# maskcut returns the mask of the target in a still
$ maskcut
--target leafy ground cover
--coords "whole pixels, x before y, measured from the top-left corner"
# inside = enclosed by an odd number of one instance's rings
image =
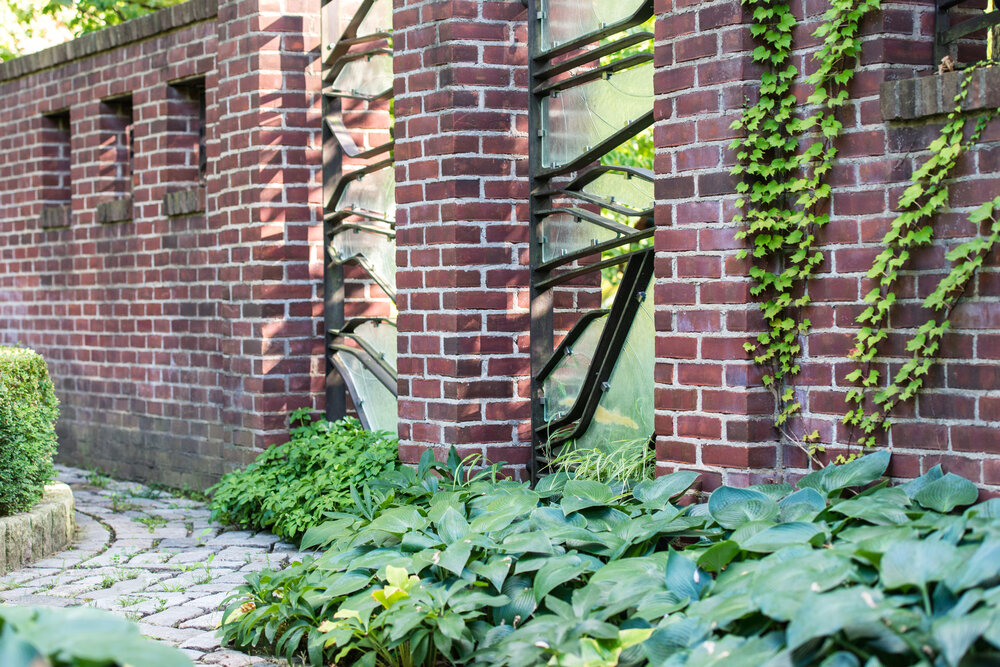
[[[267,450],[245,469],[229,473],[209,491],[214,520],[252,530],[268,530],[287,539],[297,540],[308,528],[324,523],[328,512],[341,511],[351,506],[350,487],[359,486],[395,468],[397,456],[397,440],[386,433],[372,433],[363,429],[356,418],[346,418],[333,422],[312,419],[308,410],[302,409],[291,413],[291,441]]]
[[[676,502],[696,477],[684,471],[631,486],[551,475],[535,487],[498,478],[495,467],[474,474],[453,455],[444,466],[425,456],[417,469],[399,469],[352,493],[354,508],[304,535],[303,545],[322,547],[316,558],[280,570],[255,573],[230,597],[222,627],[225,640],[239,647],[302,656],[311,664],[408,665],[764,665],[971,665],[1000,663],[1000,499],[974,505],[978,492],[971,482],[935,468],[919,479],[894,488],[879,480],[888,466],[889,452],[878,452],[841,466],[827,467],[800,480],[796,488],[785,484],[717,489],[703,505],[681,506]]]
[[[154,665],[158,667],[191,667],[191,662],[181,651],[143,637],[136,625],[104,611],[82,607],[66,608],[0,606],[0,664],[4,667],[104,667]]]

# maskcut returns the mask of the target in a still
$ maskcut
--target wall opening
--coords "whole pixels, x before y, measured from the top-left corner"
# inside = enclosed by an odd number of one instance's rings
[[[40,198],[42,203],[41,226],[45,229],[67,227],[71,224],[72,180],[71,175],[71,127],[69,110],[42,115],[40,132],[41,164]]]

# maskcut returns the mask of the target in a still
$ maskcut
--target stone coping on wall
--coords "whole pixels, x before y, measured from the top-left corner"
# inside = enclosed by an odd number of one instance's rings
[[[124,197],[124,198],[102,202],[97,205],[96,212],[97,223],[106,224],[131,221],[133,213],[133,201],[131,197]]]
[[[949,113],[954,110],[954,98],[966,73],[961,70],[938,75],[884,82],[880,89],[881,114],[884,121],[911,120]],[[988,67],[973,72],[967,96],[962,105],[963,111],[972,111],[989,108],[1000,109],[1000,67]]]
[[[186,215],[203,212],[205,211],[205,191],[204,187],[197,187],[191,189],[166,193],[163,198],[163,214],[169,217]]]
[[[123,23],[93,32],[38,52],[0,63],[0,82],[21,77],[31,73],[95,54],[154,36],[189,24],[214,18],[218,10],[218,0],[188,0],[188,1]]]
[[[42,500],[28,512],[0,518],[0,574],[15,570],[68,548],[73,538],[75,507],[71,488],[64,483],[56,482],[46,487]]]
[[[48,206],[43,209],[40,215],[40,226],[44,229],[49,229],[62,228],[70,226],[71,220],[71,205],[66,204],[57,206]]]

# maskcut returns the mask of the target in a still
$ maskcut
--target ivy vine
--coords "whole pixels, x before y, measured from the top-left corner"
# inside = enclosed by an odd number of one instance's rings
[[[832,0],[815,35],[824,41],[813,57],[819,66],[805,81],[813,89],[803,110],[792,91],[800,73],[792,63],[792,30],[797,23],[787,2],[780,0],[741,0],[752,12],[751,32],[758,44],[751,57],[764,68],[757,102],[748,106],[733,126],[743,137],[732,142],[738,162],[730,173],[739,177],[736,221],[744,225],[737,238],[749,240],[750,250],[740,251],[740,259],[753,255],[751,294],[760,298],[765,330],[744,347],[766,371],[762,381],[776,397],[775,425],[783,437],[813,456],[824,448],[817,443],[819,433],[794,434],[787,421],[801,409],[790,382],[800,369],[801,342],[812,326],[802,312],[810,304],[808,282],[825,257],[816,240],[818,231],[829,221],[828,206],[832,188],[826,181],[837,153],[835,142],[843,129],[836,112],[848,102],[848,89],[861,48],[860,25],[867,15],[880,9],[881,0]],[[912,251],[932,242],[932,218],[948,204],[947,181],[962,153],[978,141],[986,125],[1000,110],[980,115],[966,138],[966,116],[960,111],[969,89],[971,71],[963,80],[941,135],[929,146],[931,157],[915,174],[899,203],[900,211],[883,240],[885,248],[876,258],[867,276],[878,283],[863,299],[868,306],[857,318],[859,328],[850,357],[864,366],[847,375],[855,386],[847,395],[848,408],[843,422],[852,428],[849,445],[859,431],[858,445],[874,446],[880,430],[888,430],[891,409],[918,393],[949,326],[950,314],[989,251],[1000,241],[1000,196],[970,213],[970,220],[986,230],[980,235],[946,254],[953,267],[923,305],[934,314],[906,343],[910,356],[887,385],[875,362],[887,333],[888,315],[896,299],[893,288]]]

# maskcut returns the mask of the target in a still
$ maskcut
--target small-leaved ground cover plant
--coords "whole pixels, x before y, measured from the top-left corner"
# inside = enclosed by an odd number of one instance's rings
[[[297,540],[308,529],[326,521],[328,512],[342,511],[352,506],[350,489],[396,468],[398,441],[388,433],[372,433],[363,429],[357,419],[348,417],[334,422],[312,419],[308,410],[300,409],[291,414],[291,441],[267,450],[245,469],[226,474],[209,492],[214,520],[254,530],[269,530],[282,537]]]
[[[682,506],[676,502],[695,480],[695,473],[679,472],[631,486],[550,475],[535,486],[499,479],[496,467],[474,473],[453,454],[445,466],[425,455],[418,468],[402,468],[353,492],[353,509],[306,533],[302,545],[322,547],[316,557],[280,570],[255,573],[229,598],[221,631],[230,645],[304,658],[309,664],[409,667],[445,665],[573,666],[654,665],[820,665],[827,667],[894,665],[960,666],[1000,664],[1000,498],[973,506],[979,493],[973,483],[937,468],[897,488],[882,480],[890,455],[884,451],[809,474],[797,483],[718,488],[704,504]]]
[[[57,446],[55,423],[58,417],[58,403],[45,360],[34,351],[23,347],[0,346],[0,517],[28,510],[42,497],[44,485],[54,477],[52,458]]]

